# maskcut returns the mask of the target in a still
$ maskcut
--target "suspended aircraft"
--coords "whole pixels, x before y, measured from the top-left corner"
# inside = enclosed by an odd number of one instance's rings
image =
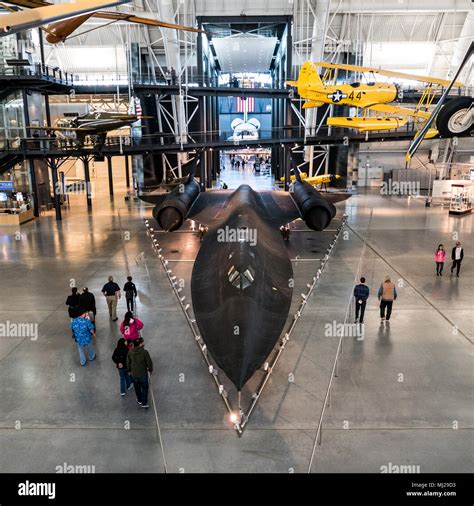
[[[100,149],[103,146],[107,136],[107,132],[130,126],[136,122],[141,118],[136,115],[117,112],[112,112],[95,110],[82,115],[75,116],[70,119],[66,118],[58,120],[56,126],[52,127],[47,127],[29,126],[28,129],[33,130],[41,130],[49,132],[57,131],[58,132],[74,132],[76,135],[76,140],[78,147],[83,147],[87,136],[90,137],[96,149]]]
[[[461,72],[471,58],[474,53],[474,42],[471,43],[462,61],[452,80],[447,87],[427,121],[422,129],[413,140],[410,145],[406,155],[406,160],[408,163],[414,155],[434,120],[438,123],[441,115],[442,121],[446,122],[446,126],[449,131],[454,133],[459,132],[470,132],[474,123],[474,101],[473,97],[462,97],[457,101],[451,101],[444,105],[447,96],[454,85]]]
[[[11,13],[0,17],[0,37],[24,30],[40,26],[47,34],[46,38],[48,42],[55,44],[65,41],[78,28],[85,22],[92,17],[109,21],[103,25],[93,28],[93,30],[121,21],[193,32],[204,32],[197,28],[174,24],[128,13],[114,11],[112,12],[99,10],[128,2],[131,0],[78,0],[74,3],[58,4],[53,4],[45,0],[9,0],[5,3],[30,10],[16,11],[10,7]]]
[[[364,111],[363,116],[329,117],[326,122],[330,126],[355,129],[363,132],[396,129],[406,125],[409,116],[413,118],[420,130],[430,117],[428,109],[440,89],[451,84],[448,80],[432,77],[409,74],[353,65],[306,61],[301,68],[297,81],[287,81],[288,85],[297,87],[299,95],[307,101],[302,108],[319,107],[326,104],[355,107]],[[414,109],[391,104],[397,101],[399,86],[386,82],[367,82],[337,83],[337,74],[338,70],[417,81],[425,83],[425,87],[418,103]],[[450,108],[438,114],[436,129],[432,128],[425,133],[425,137],[433,137],[440,134],[446,137],[467,135],[472,125],[467,125],[453,129],[451,119],[459,110],[465,108],[465,97],[459,97],[449,102]],[[318,66],[326,70],[322,78],[318,72]],[[462,87],[462,83],[454,81],[451,86]],[[368,111],[376,112],[369,116]]]
[[[347,199],[351,194],[321,194],[310,184],[301,179],[297,167],[293,192],[271,191],[256,192],[249,185],[242,185],[235,190],[212,190],[201,193],[199,184],[194,178],[197,156],[187,182],[166,194],[150,193],[140,197],[145,201],[154,204],[153,216],[163,230],[170,232],[180,229],[186,219],[192,219],[208,227],[194,264],[191,280],[191,290],[194,313],[202,338],[214,360],[240,392],[245,384],[262,365],[278,341],[287,319],[291,303],[293,287],[290,281],[293,277],[292,265],[280,230],[281,226],[301,217],[311,230],[322,231],[327,227],[336,214],[334,203]]]
[[[310,184],[314,186],[325,185],[336,182],[341,179],[341,175],[326,174],[315,176],[309,177],[306,172],[301,172],[299,175],[301,179]],[[296,175],[290,175],[290,181],[293,182],[297,180]],[[280,179],[281,183],[285,181],[285,177],[281,177]]]

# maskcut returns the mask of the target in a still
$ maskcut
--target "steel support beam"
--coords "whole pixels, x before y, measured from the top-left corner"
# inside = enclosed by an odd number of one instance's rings
[[[112,198],[114,195],[113,174],[112,169],[112,158],[113,157],[109,156],[107,157],[108,175],[109,190],[109,194]]]

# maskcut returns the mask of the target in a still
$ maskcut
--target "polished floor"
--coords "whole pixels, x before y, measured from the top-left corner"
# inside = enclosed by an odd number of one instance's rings
[[[86,211],[84,195],[74,196],[59,225],[51,212],[22,227],[19,236],[11,229],[0,229],[1,291],[0,322],[38,323],[38,337],[0,337],[0,471],[5,472],[55,472],[60,465],[93,466],[96,472],[164,472],[164,453],[168,472],[306,472],[339,338],[326,332],[327,324],[342,323],[359,262],[372,292],[366,312],[365,340],[346,336],[337,377],[334,381],[330,404],[325,413],[321,446],[317,446],[311,472],[380,472],[384,465],[409,465],[422,472],[473,472],[473,345],[474,341],[472,292],[474,275],[472,217],[449,217],[445,209],[425,207],[419,200],[359,193],[338,207],[339,216],[325,233],[308,232],[301,223],[295,223],[288,248],[295,273],[294,312],[344,211],[349,217],[348,226],[303,314],[241,438],[234,432],[193,337],[145,234],[142,217],[151,215],[151,208],[123,201],[124,181],[117,181],[115,201],[108,199],[106,178],[98,171],[92,214]],[[99,291],[110,273],[122,284],[130,272],[139,288],[139,317],[145,322],[144,337],[155,364],[152,388],[155,396],[163,443],[161,452],[154,413],[138,408],[132,392],[120,398],[117,372],[110,358],[119,333],[117,324],[108,321],[106,304]],[[65,299],[71,285],[88,286],[98,300],[97,360],[81,368],[70,334]],[[185,282],[183,293],[189,298],[189,278],[200,241],[190,228],[175,234],[159,234],[159,239],[174,274]],[[465,255],[460,278],[449,276],[449,263],[442,278],[435,277],[433,252],[440,242],[451,248],[454,232],[464,244]],[[375,292],[386,273],[397,282],[399,294],[390,325],[380,325]],[[243,393],[243,402],[249,402],[259,377],[251,379]],[[126,312],[123,299],[118,311]]]

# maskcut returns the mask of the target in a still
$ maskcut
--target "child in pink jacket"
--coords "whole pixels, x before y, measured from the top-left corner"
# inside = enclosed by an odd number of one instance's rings
[[[142,322],[138,318],[134,318],[133,314],[131,312],[127,312],[123,321],[120,326],[120,331],[125,339],[129,343],[137,339],[140,337],[139,332],[144,326]]]
[[[443,271],[446,254],[443,244],[440,244],[437,249],[435,253],[436,268],[436,272],[437,276],[442,276],[442,271]]]

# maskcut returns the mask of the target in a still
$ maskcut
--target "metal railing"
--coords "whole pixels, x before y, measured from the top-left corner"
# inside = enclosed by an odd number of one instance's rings
[[[55,83],[67,85],[73,85],[73,74],[64,71],[57,67],[52,67],[38,63],[29,65],[12,65],[0,64],[0,76],[13,77],[35,77]]]
[[[330,406],[331,400],[331,392],[333,379],[338,376],[339,357],[342,353],[343,349],[343,340],[345,336],[345,329],[348,321],[353,310],[354,297],[351,289],[351,291],[346,309],[342,331],[339,339],[328,385],[326,391],[317,427],[313,445],[307,472],[310,473],[312,467],[317,446],[322,444],[322,435],[323,421],[326,408]],[[353,285],[355,285],[360,277],[362,263],[367,247],[367,243],[371,225],[373,213],[373,209],[372,207],[366,234],[364,238],[361,252],[354,279]]]
[[[227,393],[220,381],[219,381],[217,369],[211,363],[208,356],[207,347],[201,337],[195,321],[188,312],[191,304],[185,303],[186,297],[180,294],[182,289],[178,288],[178,284],[176,279],[168,265],[169,263],[162,254],[162,250],[158,241],[155,237],[154,230],[150,225],[148,219],[144,220],[147,234],[151,240],[152,246],[160,261],[169,282],[172,290],[182,310],[188,324],[193,334],[195,340],[205,361],[219,393],[230,416],[234,415],[233,409],[228,399]],[[240,436],[242,434],[242,430],[239,424],[235,424],[234,428]]]
[[[243,421],[241,425],[243,431],[264,389],[270,378],[274,368],[279,360],[297,324],[308,302],[309,298],[315,289],[330,258],[333,252],[342,231],[346,224],[347,219],[347,215],[344,213],[341,225],[337,229],[332,241],[326,250],[324,257],[321,259],[320,266],[315,275],[312,279],[312,283],[307,284],[308,291],[304,294],[301,294],[302,300],[299,308],[294,315],[287,331],[281,341],[277,352],[270,363],[267,363],[263,366],[266,373],[257,391],[253,396],[253,400],[247,412],[243,417]]]
[[[233,131],[224,131],[190,132],[183,136],[167,133],[157,133],[138,136],[133,135],[108,136],[103,143],[103,147],[118,147],[133,146],[146,148],[148,146],[178,146],[194,144],[206,145],[222,143],[241,146],[247,143],[264,143],[269,141],[273,143],[289,141],[301,142],[304,134],[304,127],[283,127],[270,129],[258,130],[258,136],[244,135],[235,135]],[[53,138],[49,136],[34,136],[30,137],[0,140],[0,151],[19,152],[43,151],[45,152],[57,150],[66,151],[75,151],[83,147],[93,147],[95,144],[93,136],[87,136],[83,144],[78,143],[75,137],[61,138]]]

